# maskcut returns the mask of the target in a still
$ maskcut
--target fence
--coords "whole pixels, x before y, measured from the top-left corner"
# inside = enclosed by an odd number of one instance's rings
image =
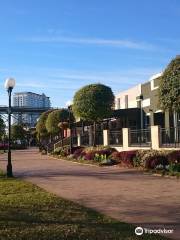
[[[149,129],[140,129],[134,130],[130,129],[129,132],[129,145],[133,147],[150,147],[151,145],[151,130]]]
[[[102,130],[100,131],[96,131],[96,138],[95,139],[96,145],[103,145],[103,131]]]
[[[72,146],[77,146],[78,145],[78,141],[77,136],[72,136],[72,141],[71,139],[72,143]]]
[[[70,146],[70,141],[72,141],[72,146],[77,146],[78,144],[78,140],[76,135],[72,135],[72,137],[69,137],[61,139],[61,140],[54,144],[54,149],[59,148],[57,147],[61,147]]]
[[[161,143],[162,147],[169,148],[179,148],[180,146],[180,129],[179,127],[177,128],[168,128],[164,129],[164,128],[162,129],[161,127],[160,132]]]
[[[120,151],[124,151],[128,150],[144,148],[150,149],[150,148],[154,149],[171,148],[180,148],[180,128],[159,129],[159,126],[152,126],[148,129],[139,129],[135,130],[126,128],[118,130],[112,130],[96,131],[96,145],[113,146]],[[72,136],[72,142],[73,146],[84,146],[84,147],[93,145],[93,133],[87,131],[82,134],[77,136]],[[54,148],[70,145],[70,138],[68,137],[60,141],[54,145]]]
[[[80,135],[81,139],[81,145],[84,146],[89,146],[89,133],[88,132],[84,132],[84,133]]]
[[[123,140],[122,129],[118,131],[109,131],[109,145],[122,146],[123,144]]]
[[[66,137],[68,138],[64,138],[60,140],[60,141],[55,144],[54,145],[54,149],[58,148],[59,147],[69,146],[70,144],[70,137]]]

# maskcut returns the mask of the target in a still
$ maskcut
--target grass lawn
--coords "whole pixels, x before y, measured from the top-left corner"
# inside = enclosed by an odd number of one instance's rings
[[[119,222],[96,212],[69,201],[60,198],[54,195],[49,193],[34,185],[18,179],[8,179],[1,175],[0,178],[0,240],[58,240],[56,239],[62,240],[66,239],[77,240],[81,239],[85,240],[117,240],[121,240],[152,239],[156,240],[165,238],[158,236],[153,236],[135,237],[134,230],[135,227],[125,223]]]

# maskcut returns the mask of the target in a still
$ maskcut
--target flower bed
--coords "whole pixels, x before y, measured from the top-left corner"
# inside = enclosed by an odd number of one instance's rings
[[[89,163],[89,162],[94,163],[101,165],[112,165],[117,163],[110,158],[110,157],[113,152],[116,152],[116,150],[109,147],[99,146],[97,147],[86,147],[88,148],[79,147],[73,148],[72,153],[73,154],[69,154],[69,151],[61,148],[56,150],[54,153],[55,155],[59,155],[61,157],[65,157],[68,159],[82,162]]]
[[[115,152],[111,154],[111,159],[112,159],[118,163],[120,165],[124,167],[132,167],[134,166],[133,161],[133,160],[136,156],[136,152],[138,151],[123,151],[121,152]]]
[[[140,150],[142,151],[137,151],[136,156],[135,160],[134,158],[134,163],[136,163],[136,166],[142,167],[143,169],[159,173],[162,173],[162,175],[173,175],[180,176],[180,151],[178,150],[169,151],[167,150],[161,151],[163,150]]]
[[[135,168],[142,169],[147,171],[162,172],[166,174],[173,175],[180,175],[180,151],[176,150],[177,151],[171,151],[145,150],[141,150],[125,151],[119,152],[113,148],[101,146],[96,147],[85,147],[87,148],[80,147],[76,147],[72,149],[72,154],[69,153],[69,147],[61,148],[57,148],[53,154],[70,160],[79,162],[96,164],[101,165],[112,165],[116,164],[122,167]]]

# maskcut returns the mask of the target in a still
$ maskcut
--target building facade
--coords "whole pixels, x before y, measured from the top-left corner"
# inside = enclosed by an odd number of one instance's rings
[[[158,125],[162,127],[163,128],[167,128],[174,127],[173,116],[173,114],[167,111],[163,111],[160,106],[159,97],[159,91],[160,77],[162,76],[162,72],[152,76],[147,82],[140,84],[132,88],[122,92],[118,93],[115,97],[115,109],[117,110],[128,109],[130,112],[130,109],[139,109],[140,119],[140,124],[141,128],[148,128],[149,126]],[[132,116],[130,116],[129,121],[133,119],[133,115],[129,114]],[[136,127],[138,127],[138,125],[136,122]],[[128,126],[126,127],[130,127],[132,126]]]
[[[118,109],[120,109],[137,108],[137,101],[136,97],[141,95],[141,84],[138,85],[133,87],[129,89],[119,93],[115,96],[115,107],[116,111]]]
[[[13,98],[13,106],[16,107],[20,107],[39,108],[43,108],[47,109],[50,108],[51,105],[49,97],[48,97],[44,94],[38,94],[31,92],[21,92],[17,93],[14,93]],[[34,127],[40,114],[35,112],[34,113],[32,112],[33,113],[16,114],[14,115],[13,122],[15,124],[25,123],[28,127]]]

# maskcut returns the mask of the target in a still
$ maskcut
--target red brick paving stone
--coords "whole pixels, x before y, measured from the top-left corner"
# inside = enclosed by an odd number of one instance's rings
[[[110,216],[125,222],[135,223],[139,226],[147,226],[172,228],[176,230],[173,235],[167,235],[175,239],[180,239],[180,180],[146,175],[135,170],[123,169],[116,167],[103,168],[95,166],[86,166],[62,160],[58,160],[48,156],[39,154],[38,150],[34,148],[22,151],[14,151],[12,155],[14,175],[25,179],[39,186],[64,198],[72,200],[85,206],[90,207]],[[0,155],[0,167],[6,168],[6,163],[7,155]]]

